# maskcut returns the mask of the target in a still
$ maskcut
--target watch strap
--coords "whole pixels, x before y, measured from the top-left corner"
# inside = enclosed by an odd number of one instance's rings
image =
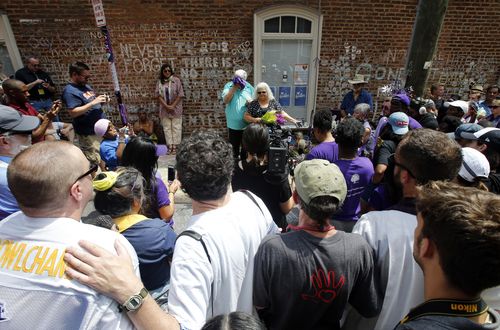
[[[118,306],[118,309],[120,313],[125,310],[127,312],[133,311],[138,309],[143,303],[149,292],[145,287],[143,287],[138,294],[132,296],[128,298],[124,304]],[[137,307],[132,309],[128,308],[127,304],[134,299],[139,299],[140,301],[139,305]]]

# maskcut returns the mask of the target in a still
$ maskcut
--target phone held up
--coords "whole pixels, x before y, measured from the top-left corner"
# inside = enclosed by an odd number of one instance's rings
[[[169,165],[168,168],[168,182],[170,183],[175,180],[175,169],[173,165]]]

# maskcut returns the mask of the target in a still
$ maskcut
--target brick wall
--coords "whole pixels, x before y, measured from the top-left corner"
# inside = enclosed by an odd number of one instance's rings
[[[253,81],[253,12],[267,6],[283,4],[298,4],[322,11],[323,22],[318,82],[317,108],[335,108],[349,88],[347,79],[358,72],[369,76],[368,89],[376,96],[380,87],[396,79],[405,79],[404,68],[418,2],[417,0],[339,1],[281,1],[249,0],[244,3],[224,0],[158,1],[132,0],[104,1],[104,8],[112,39],[123,96],[132,120],[138,107],[144,107],[157,114],[157,104],[153,97],[160,64],[172,61],[177,74],[182,80],[186,95],[184,102],[184,131],[186,135],[196,128],[209,127],[225,132],[225,118],[219,94],[235,69],[243,67],[250,73],[249,81]],[[21,55],[37,54],[61,91],[68,78],[67,67],[70,62],[80,60],[90,64],[93,73],[92,84],[99,93],[114,93],[104,50],[103,38],[95,24],[90,1],[55,1],[37,0],[27,1],[3,0],[0,6],[8,15]],[[500,40],[497,35],[500,18],[500,2],[479,0],[472,2],[450,0],[430,77],[429,83],[440,82],[446,84],[448,93],[464,94],[470,81],[476,81],[485,85],[499,82]],[[115,112],[112,105],[109,110],[111,114]]]

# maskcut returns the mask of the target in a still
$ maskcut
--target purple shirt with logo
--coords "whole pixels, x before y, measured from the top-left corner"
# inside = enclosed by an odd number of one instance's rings
[[[370,182],[374,173],[373,163],[367,157],[356,157],[356,159],[348,160],[339,159],[333,163],[339,167],[345,178],[347,186],[347,195],[340,212],[333,216],[335,220],[346,221],[357,221],[361,210],[360,205],[360,198],[366,187]]]

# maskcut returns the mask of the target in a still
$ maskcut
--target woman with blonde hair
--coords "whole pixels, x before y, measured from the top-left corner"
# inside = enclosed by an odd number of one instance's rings
[[[262,116],[270,111],[276,111],[276,113],[280,113],[286,121],[296,124],[300,121],[293,118],[286,113],[281,106],[276,100],[268,84],[264,82],[259,82],[255,89],[254,100],[248,104],[247,109],[244,115],[244,120],[249,123],[259,123],[263,121]]]

